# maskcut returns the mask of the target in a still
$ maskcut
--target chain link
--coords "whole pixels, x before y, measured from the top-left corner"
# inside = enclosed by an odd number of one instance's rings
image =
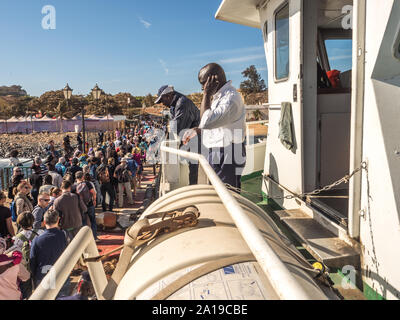
[[[269,199],[278,200],[286,199],[289,200],[297,198],[304,198],[308,196],[315,196],[320,194],[323,192],[328,191],[339,185],[343,183],[347,184],[350,180],[356,174],[362,170],[367,170],[367,164],[365,161],[361,163],[361,166],[354,170],[351,174],[347,175],[331,184],[319,189],[314,190],[314,191],[297,195],[290,195],[278,197],[269,197]],[[258,194],[243,190],[239,188],[234,187],[228,184],[225,184],[227,188],[233,191],[244,194],[255,196],[262,198],[261,194]],[[264,184],[266,180],[264,175]]]
[[[361,163],[360,167],[356,168],[351,174],[347,175],[331,184],[319,189],[314,190],[314,191],[297,195],[291,195],[279,197],[269,197],[269,199],[279,200],[283,199],[287,199],[289,200],[297,198],[304,198],[308,196],[315,196],[320,194],[325,191],[328,191],[339,185],[343,183],[347,184],[350,180],[356,174],[362,170],[366,170],[367,168],[367,161],[366,163],[365,161]],[[265,178],[264,181],[265,183]]]

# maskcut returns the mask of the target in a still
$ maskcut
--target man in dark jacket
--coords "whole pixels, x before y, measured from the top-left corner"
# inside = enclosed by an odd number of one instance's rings
[[[38,287],[40,283],[67,247],[67,242],[65,233],[58,228],[59,220],[59,213],[55,210],[50,210],[44,214],[44,221],[46,226],[46,230],[40,237],[35,237],[32,243],[30,254],[30,266],[35,285],[35,287]]]
[[[174,90],[174,87],[165,85],[158,90],[158,97],[155,102],[156,104],[161,103],[166,107],[170,108],[172,119],[170,122],[172,131],[182,138],[185,131],[182,130],[196,128],[200,123],[200,111],[192,101],[182,94]],[[189,169],[189,182],[191,186],[197,184],[198,178],[198,163],[190,160]],[[201,146],[200,137],[189,146],[191,152],[201,153]]]
[[[83,201],[78,195],[71,192],[72,184],[68,181],[64,181],[61,187],[62,191],[62,195],[54,201],[54,209],[60,213],[61,223],[60,222],[61,228],[67,232],[69,240],[72,241],[83,225],[82,222],[82,218],[87,211],[87,207]]]

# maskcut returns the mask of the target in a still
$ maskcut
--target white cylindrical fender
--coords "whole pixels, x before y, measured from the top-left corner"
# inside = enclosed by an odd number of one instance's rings
[[[199,224],[194,228],[182,229],[175,233],[162,235],[145,247],[136,252],[129,267],[117,289],[114,298],[118,300],[141,299],[148,299],[155,295],[166,285],[191,270],[209,262],[232,256],[248,255],[252,253],[214,189],[208,185],[199,185],[182,188],[171,192],[156,201],[146,210],[141,219],[151,214],[195,205],[200,211]],[[197,280],[185,287],[183,296],[181,291],[169,298],[192,299],[203,299],[204,291],[214,298],[229,299],[278,299],[279,297],[263,273],[257,262],[250,262],[236,266],[227,273],[226,269],[217,271],[202,280]],[[256,227],[261,231],[265,239],[290,272],[294,278],[312,299],[328,299],[312,278],[311,273],[300,267],[290,250],[296,250],[281,233],[270,217],[260,208],[248,200],[237,194],[232,193],[235,198]],[[256,280],[245,282],[254,276]],[[229,274],[233,269],[235,274]]]

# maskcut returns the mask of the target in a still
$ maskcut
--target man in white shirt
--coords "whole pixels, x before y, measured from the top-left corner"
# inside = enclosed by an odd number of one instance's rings
[[[239,188],[241,187],[240,179],[246,162],[245,135],[246,130],[245,117],[245,107],[242,97],[232,85],[231,81],[227,82],[225,73],[221,66],[215,63],[211,63],[202,68],[199,73],[199,81],[202,86],[204,93],[200,111],[201,117],[201,122],[199,128],[195,128],[191,133],[189,132],[184,136],[183,141],[186,144],[194,137],[201,132],[204,145],[209,148],[208,161],[223,182],[232,186]]]

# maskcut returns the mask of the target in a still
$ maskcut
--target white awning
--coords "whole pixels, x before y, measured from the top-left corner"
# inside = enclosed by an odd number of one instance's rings
[[[260,21],[259,12],[257,6],[267,1],[263,0],[223,0],[215,16],[216,19],[233,23],[239,24],[256,28],[260,28]]]

